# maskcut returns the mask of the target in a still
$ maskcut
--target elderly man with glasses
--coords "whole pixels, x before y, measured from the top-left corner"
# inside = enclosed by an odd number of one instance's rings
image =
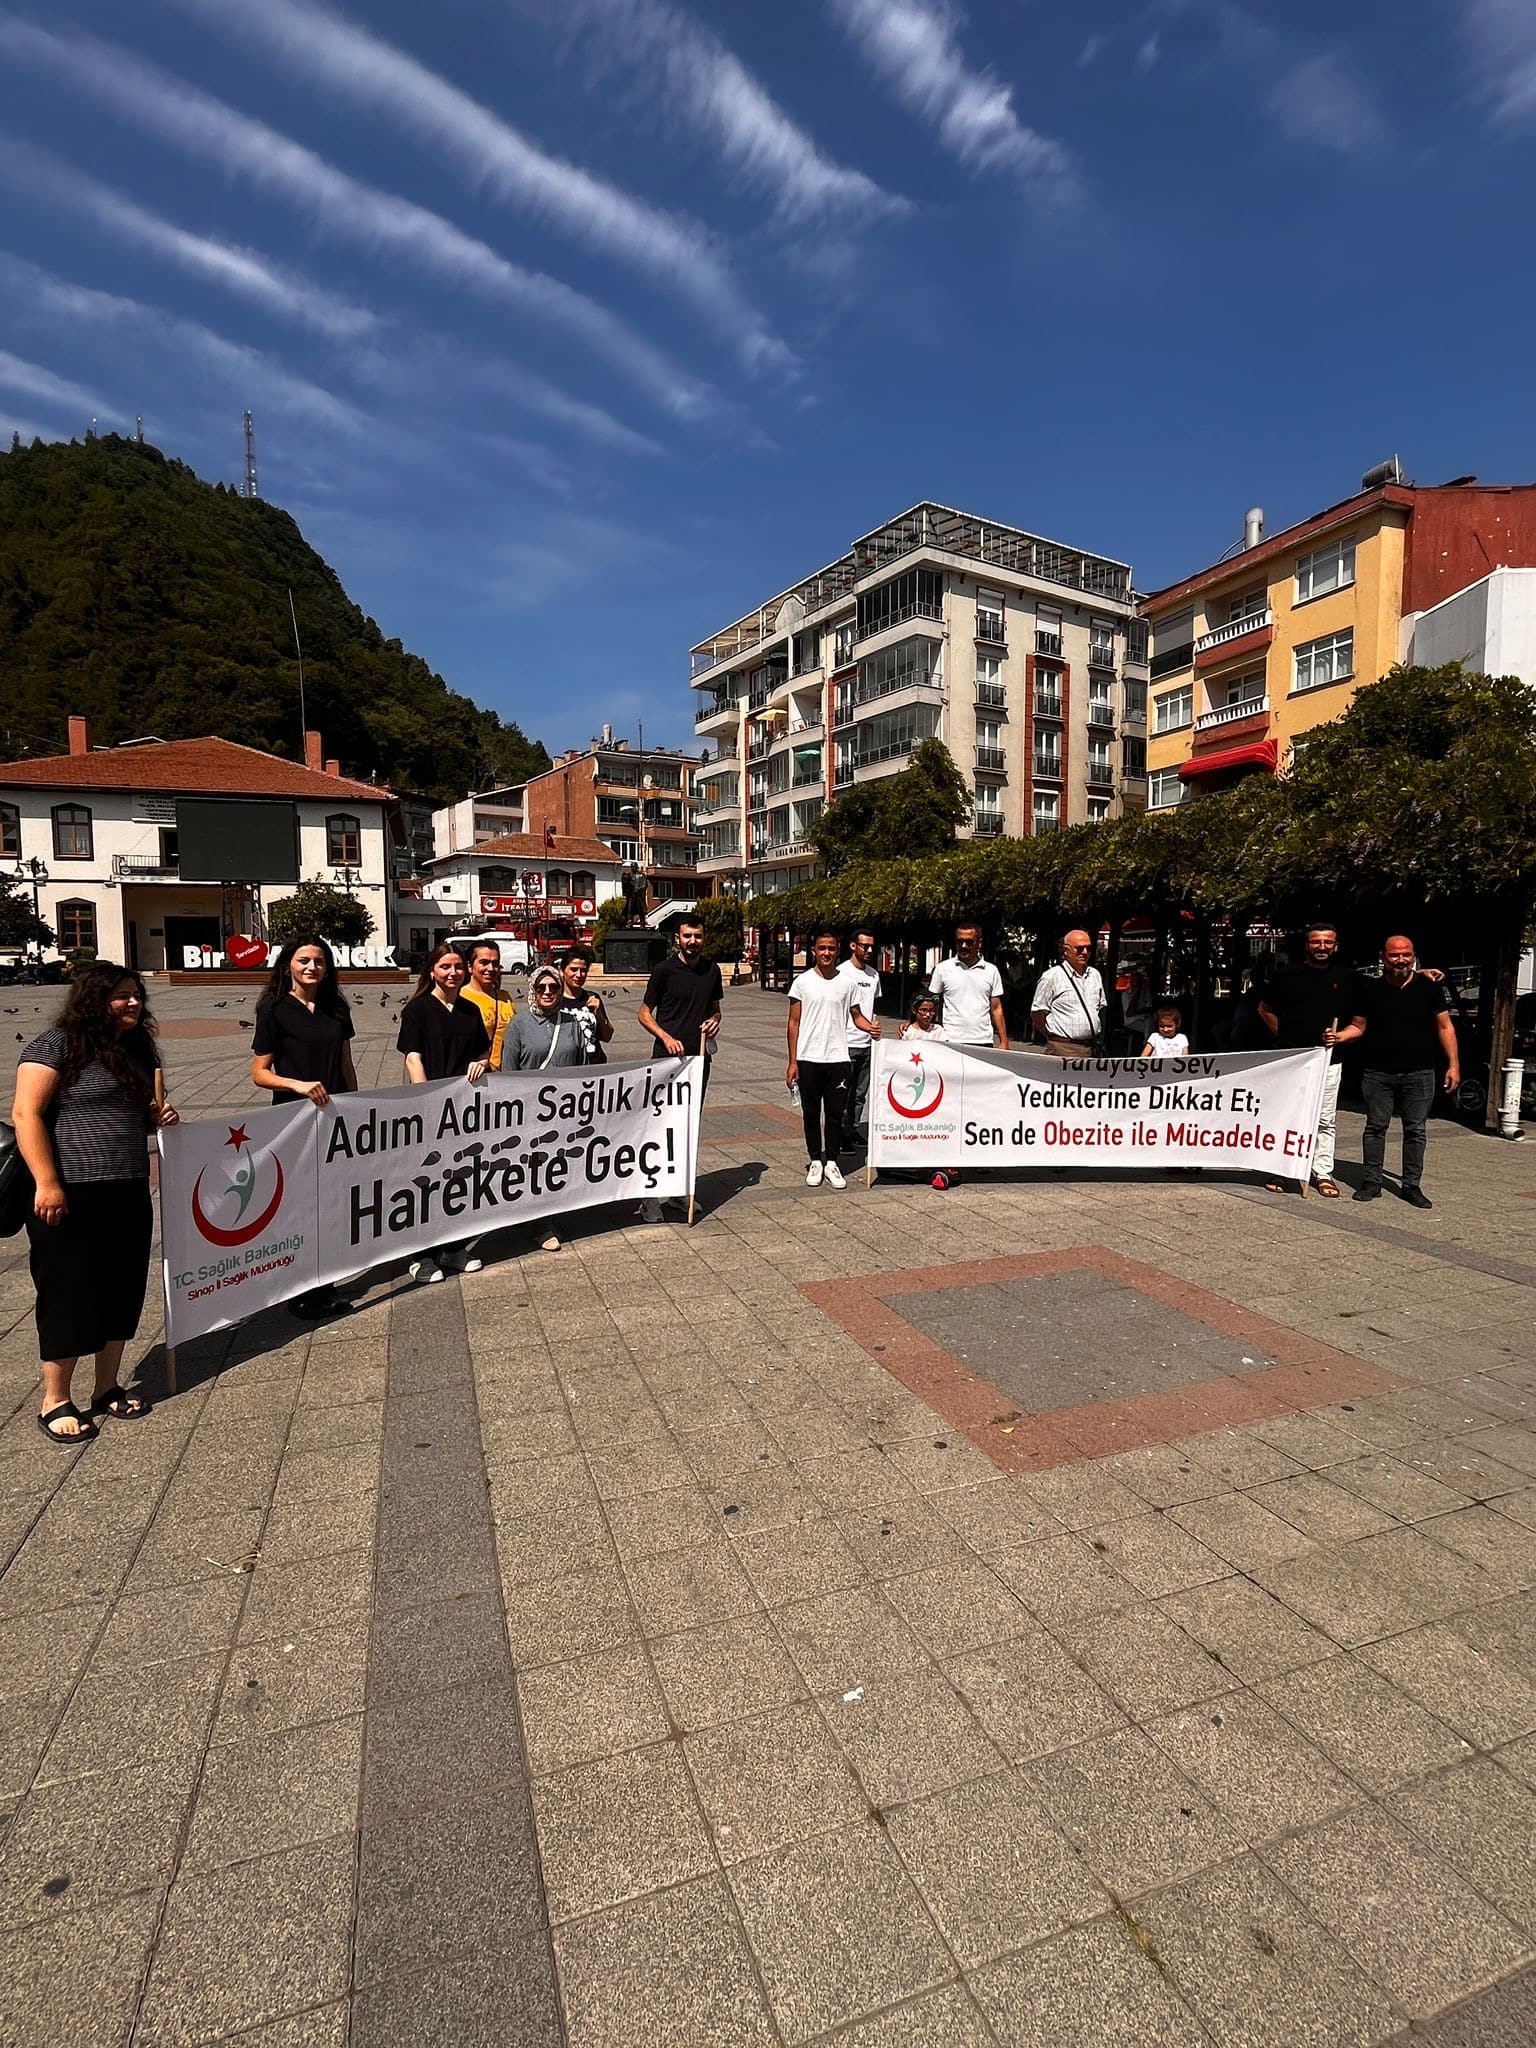
[[[1062,962],[1045,971],[1036,988],[1032,1003],[1032,1017],[1036,1033],[1045,1040],[1048,1051],[1064,1058],[1085,1058],[1102,1050],[1107,999],[1101,974],[1091,963],[1092,941],[1086,930],[1070,930],[1062,941]]]

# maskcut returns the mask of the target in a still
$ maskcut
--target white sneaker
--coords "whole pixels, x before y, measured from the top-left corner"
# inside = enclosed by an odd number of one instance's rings
[[[840,1191],[846,1187],[846,1181],[836,1161],[828,1161],[825,1166],[824,1172],[827,1183]]]
[[[418,1284],[433,1284],[442,1282],[445,1276],[442,1269],[431,1261],[415,1261],[408,1268],[408,1277]]]
[[[806,1175],[806,1184],[813,1187],[821,1184],[824,1172],[823,1163],[819,1160],[811,1160],[808,1164]]]
[[[471,1256],[464,1259],[460,1269],[462,1273],[467,1274],[478,1272],[483,1268],[483,1260],[477,1256]]]
[[[654,1199],[646,1199],[639,1204],[637,1210],[637,1221],[648,1224],[661,1223],[663,1219],[661,1203]]]

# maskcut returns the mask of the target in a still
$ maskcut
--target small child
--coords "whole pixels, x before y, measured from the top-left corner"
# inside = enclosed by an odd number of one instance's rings
[[[938,1009],[936,1000],[931,994],[921,993],[912,1001],[908,1019],[901,1028],[900,1036],[924,1038],[947,1043],[947,1033],[937,1021]]]
[[[1184,1056],[1190,1052],[1188,1036],[1181,1031],[1181,1013],[1177,1006],[1164,1004],[1157,1007],[1154,1014],[1153,1028],[1143,1049],[1142,1058],[1162,1058]]]

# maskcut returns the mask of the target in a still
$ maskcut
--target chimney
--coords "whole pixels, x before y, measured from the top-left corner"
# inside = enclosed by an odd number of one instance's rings
[[[601,732],[602,741],[604,745],[611,746],[613,742],[613,729],[611,723],[604,723]]]
[[[71,756],[83,756],[91,751],[92,743],[90,722],[84,716],[70,715],[68,721],[69,752]]]
[[[1244,527],[1244,549],[1248,550],[1258,545],[1263,538],[1264,528],[1264,514],[1262,508],[1256,506],[1249,509],[1245,516]]]
[[[324,765],[324,773],[334,778],[339,778],[340,774],[339,760],[332,758],[327,758]]]
[[[304,736],[304,758],[306,767],[317,773],[324,772],[323,761],[323,743],[321,733],[313,730],[306,730]]]

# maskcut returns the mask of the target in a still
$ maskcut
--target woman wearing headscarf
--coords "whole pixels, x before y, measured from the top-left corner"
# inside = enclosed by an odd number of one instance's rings
[[[35,1183],[33,1212],[27,1221],[43,1382],[38,1426],[53,1442],[75,1446],[96,1436],[102,1414],[135,1420],[149,1412],[148,1400],[118,1382],[122,1355],[141,1318],[149,1266],[153,1223],[147,1138],[155,1128],[179,1121],[167,1100],[144,985],[136,972],[99,960],[77,975],[58,1021],[25,1048],[18,1067],[12,1115],[18,1147]],[[85,1354],[94,1354],[94,1387],[86,1413],[71,1398],[74,1369]]]
[[[507,1029],[503,1050],[503,1072],[527,1072],[586,1064],[589,1033],[567,1001],[564,979],[559,969],[546,965],[536,968],[529,981],[529,1007],[517,1015]],[[542,1250],[558,1249],[559,1236],[551,1231],[542,1241]]]

